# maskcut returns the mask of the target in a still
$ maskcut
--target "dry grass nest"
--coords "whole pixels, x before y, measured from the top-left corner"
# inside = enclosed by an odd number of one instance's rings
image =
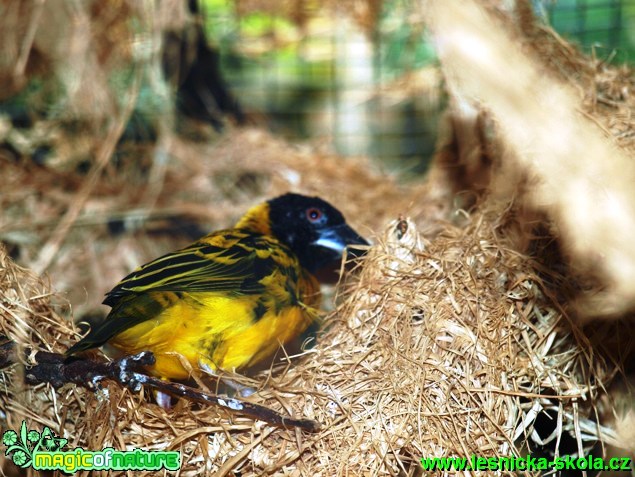
[[[420,457],[476,454],[488,456],[520,454],[526,446],[555,439],[561,434],[575,435],[580,449],[592,446],[599,436],[605,444],[617,441],[613,432],[596,424],[600,391],[619,369],[570,322],[549,293],[530,260],[507,247],[502,236],[499,212],[476,214],[465,229],[450,226],[428,243],[420,236],[413,221],[396,219],[345,284],[339,307],[326,319],[327,328],[314,346],[266,379],[260,375],[260,390],[250,399],[291,415],[319,420],[323,428],[314,434],[276,428],[214,407],[204,407],[182,400],[169,412],[157,406],[143,393],[136,395],[111,382],[98,394],[70,385],[55,393],[48,385],[34,389],[22,388],[15,368],[4,372],[3,407],[9,428],[15,428],[24,417],[32,427],[45,425],[69,438],[69,445],[92,449],[108,447],[182,450],[182,475],[278,474],[283,475],[416,475]],[[63,352],[74,339],[70,325],[47,305],[46,287],[26,271],[13,264],[3,253],[3,289],[8,291],[2,302],[2,325],[4,333],[17,342],[32,344],[35,348]],[[555,431],[551,436],[538,434],[533,423],[542,412],[551,412]]]

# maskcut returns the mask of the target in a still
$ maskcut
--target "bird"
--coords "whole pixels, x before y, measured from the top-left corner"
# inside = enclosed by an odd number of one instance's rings
[[[70,356],[106,344],[120,355],[130,355],[151,350],[156,360],[148,372],[166,380],[183,380],[190,377],[192,369],[215,373],[221,371],[236,372],[253,366],[274,355],[277,350],[302,334],[319,317],[320,285],[314,273],[341,258],[348,246],[368,246],[368,242],[347,224],[341,212],[321,198],[287,193],[254,206],[231,228],[210,233],[188,246],[155,259],[131,272],[107,293],[103,303],[111,307],[109,314],[65,353]]]

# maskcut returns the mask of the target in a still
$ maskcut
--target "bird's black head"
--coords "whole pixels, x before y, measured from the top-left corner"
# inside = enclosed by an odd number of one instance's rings
[[[298,257],[302,266],[312,273],[328,264],[341,258],[345,248],[349,245],[368,245],[368,242],[349,226],[340,212],[327,202],[317,197],[309,197],[297,194],[288,193],[268,201],[271,233],[279,240],[289,246]]]

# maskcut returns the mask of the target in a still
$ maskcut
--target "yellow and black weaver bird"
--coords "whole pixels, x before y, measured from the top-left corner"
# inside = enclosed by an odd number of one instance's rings
[[[155,354],[156,363],[150,371],[157,376],[168,379],[187,379],[189,374],[182,362],[183,357],[195,369],[210,371],[248,368],[273,355],[277,349],[301,335],[317,316],[320,297],[319,284],[313,274],[318,270],[341,257],[348,245],[367,245],[366,241],[348,225],[340,212],[321,198],[288,193],[251,208],[238,222],[234,228],[211,233],[189,246],[158,258],[140,267],[128,275],[107,294],[103,303],[112,308],[105,320],[93,328],[86,336],[67,351],[68,356],[106,343],[127,355],[149,350]]]

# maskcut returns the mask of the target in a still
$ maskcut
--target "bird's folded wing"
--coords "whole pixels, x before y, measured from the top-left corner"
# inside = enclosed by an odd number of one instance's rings
[[[145,321],[153,319],[181,298],[181,294],[185,293],[192,299],[199,293],[211,292],[236,297],[274,292],[278,289],[288,291],[288,285],[296,281],[295,261],[280,244],[265,237],[257,237],[241,234],[229,235],[225,233],[222,237],[209,236],[179,251],[165,255],[137,269],[122,280],[106,297],[103,303],[113,307],[107,319],[95,326],[87,336],[68,350],[70,354],[101,345],[119,333]],[[268,277],[272,277],[277,284],[272,284]]]
[[[273,243],[263,237],[256,240],[252,237],[237,235],[231,242],[224,241],[223,248],[201,240],[186,248],[163,256],[139,268],[126,277],[107,294],[104,304],[114,307],[122,298],[143,293],[164,291],[177,292],[223,292],[235,294],[253,294],[260,293],[265,289],[259,281],[279,269],[288,269],[289,263],[280,263],[280,253],[272,253],[271,247],[280,247],[279,243]]]

